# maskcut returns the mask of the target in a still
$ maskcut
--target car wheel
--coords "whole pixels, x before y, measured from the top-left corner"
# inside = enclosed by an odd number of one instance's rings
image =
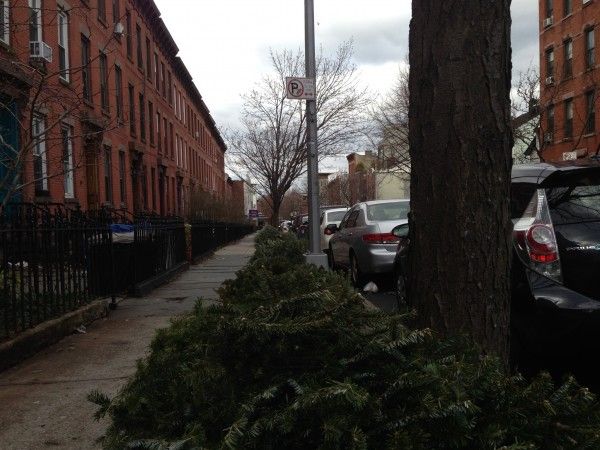
[[[360,288],[363,284],[364,278],[359,266],[358,261],[354,253],[350,253],[350,272],[352,284],[356,287]]]
[[[395,274],[395,293],[397,304],[398,310],[408,307],[408,301],[406,291],[406,283],[404,275],[398,269]]]

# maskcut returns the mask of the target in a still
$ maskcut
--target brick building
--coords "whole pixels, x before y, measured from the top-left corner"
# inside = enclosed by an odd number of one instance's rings
[[[223,197],[226,187],[224,164],[225,144],[185,65],[178,56],[178,48],[161,18],[160,13],[152,0],[0,0],[0,137],[0,192],[3,198],[11,193],[11,200],[38,201],[78,204],[84,209],[94,209],[105,205],[132,211],[148,211],[163,214],[186,214],[193,191],[200,190]]]
[[[596,154],[600,148],[597,119],[595,114],[598,104],[598,84],[600,80],[600,72],[596,50],[600,19],[600,3],[596,0],[539,0],[540,20],[540,64],[541,90],[540,94],[541,116],[540,128],[541,156],[547,160],[575,159]]]

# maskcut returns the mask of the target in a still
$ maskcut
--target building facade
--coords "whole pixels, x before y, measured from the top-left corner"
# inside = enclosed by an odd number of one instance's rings
[[[188,211],[192,192],[200,190],[223,197],[226,187],[224,164],[225,144],[183,61],[177,55],[179,50],[161,18],[160,12],[152,0],[0,0],[0,160],[0,190],[2,197],[25,201],[65,203],[92,210],[104,206],[136,212],[183,215]]]
[[[597,118],[595,113],[597,109],[600,77],[599,61],[596,51],[600,19],[600,2],[593,0],[540,0],[539,6],[540,16],[540,95],[541,117],[539,134],[540,140],[540,154],[543,159],[551,161],[575,159],[597,154],[600,147]]]

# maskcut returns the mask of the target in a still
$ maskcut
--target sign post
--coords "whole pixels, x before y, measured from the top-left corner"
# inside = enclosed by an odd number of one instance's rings
[[[295,94],[302,92],[306,99],[307,121],[308,179],[309,219],[309,251],[306,257],[306,262],[322,267],[327,267],[327,256],[322,252],[319,233],[320,227],[319,187],[318,178],[318,153],[316,95],[316,70],[315,47],[314,18],[314,5],[313,0],[305,0],[305,56],[306,78],[312,81],[312,96],[309,95],[311,90],[310,84],[299,83],[291,87],[296,87]]]

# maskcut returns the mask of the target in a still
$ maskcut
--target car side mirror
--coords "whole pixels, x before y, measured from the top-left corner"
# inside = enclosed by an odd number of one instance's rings
[[[402,224],[397,226],[392,229],[392,234],[397,237],[401,239],[403,239],[408,238],[409,232],[409,226],[407,222],[406,224]]]

